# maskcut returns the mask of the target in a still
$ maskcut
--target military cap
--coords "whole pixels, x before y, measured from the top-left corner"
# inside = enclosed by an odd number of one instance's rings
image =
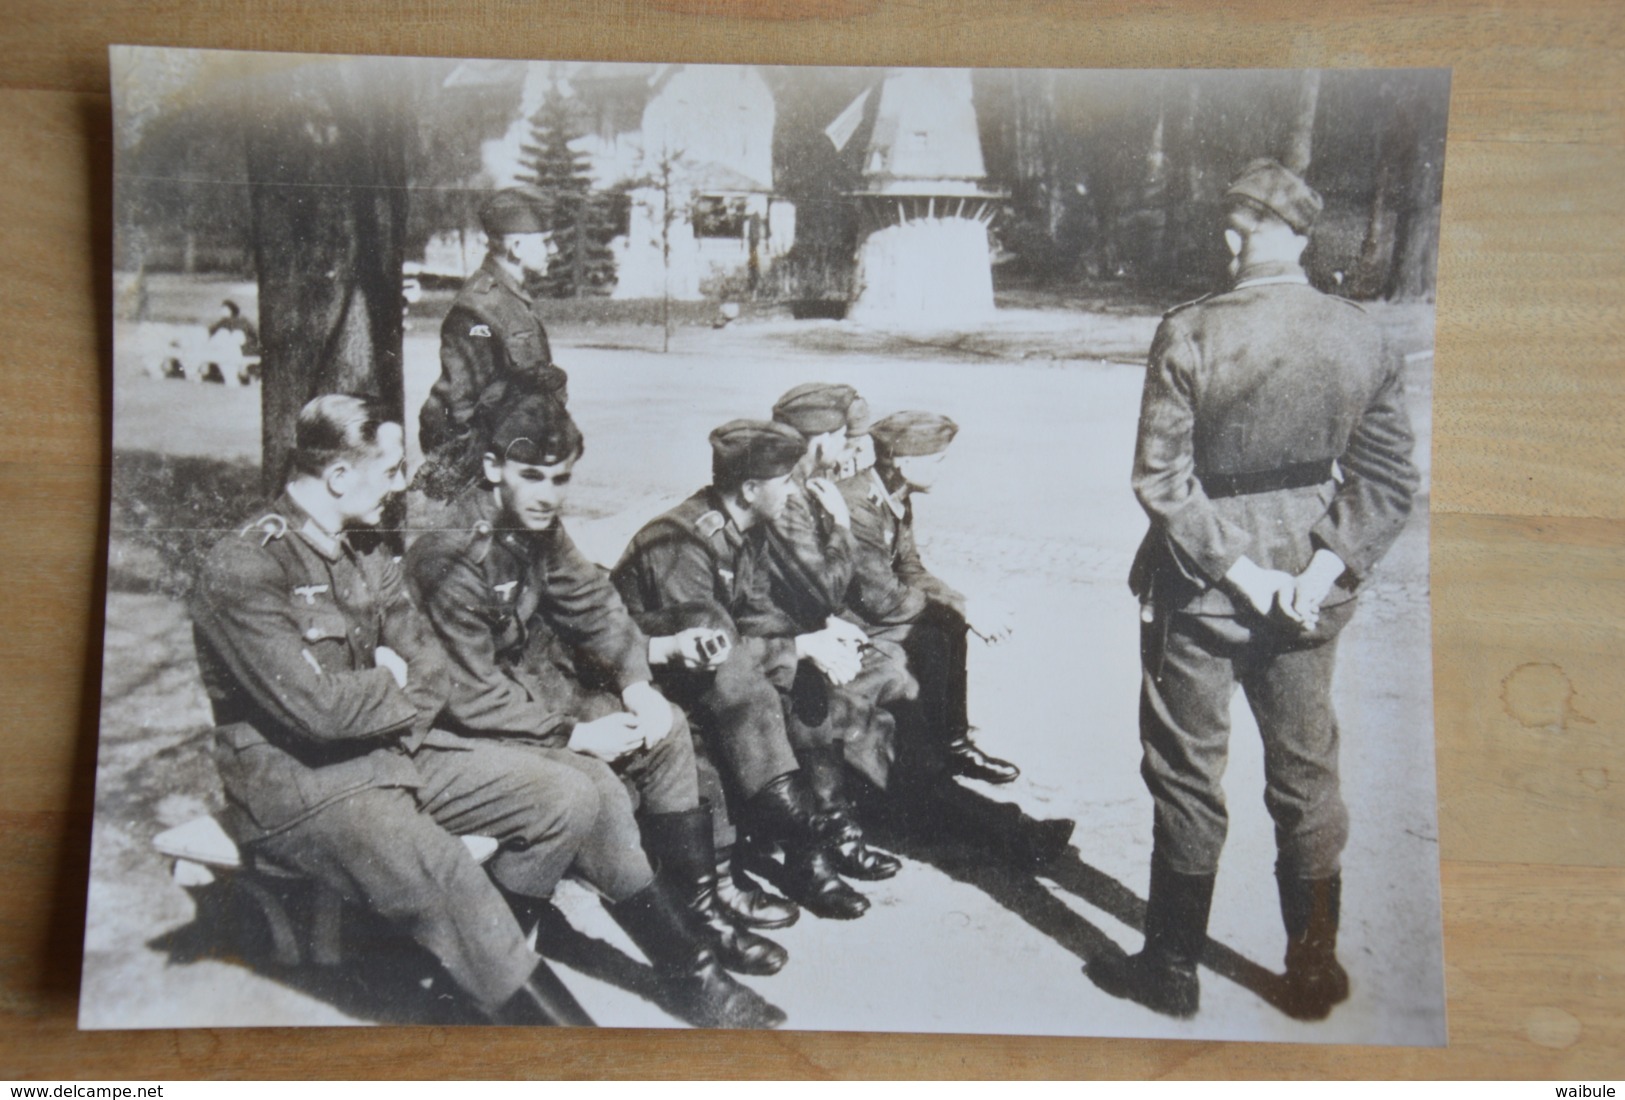
[[[513,461],[528,465],[553,466],[579,456],[584,448],[584,439],[573,419],[561,403],[544,393],[530,393],[492,414],[488,451],[503,461]]]
[[[847,437],[857,437],[870,434],[871,426],[871,409],[866,399],[857,394],[847,408],[846,417]]]
[[[712,432],[709,438],[713,453],[713,479],[730,482],[780,477],[790,472],[807,452],[806,440],[794,429],[776,422],[739,419],[723,425]]]
[[[833,431],[846,425],[848,409],[856,396],[856,391],[849,385],[815,382],[799,385],[786,392],[773,407],[772,418],[779,423],[789,425],[807,437]]]
[[[1250,200],[1283,220],[1299,234],[1306,234],[1323,208],[1323,199],[1302,178],[1271,158],[1259,158],[1250,162],[1231,184],[1225,195],[1226,200],[1243,199]]]
[[[547,232],[553,227],[548,222],[547,199],[543,196],[526,188],[510,188],[499,192],[486,202],[480,213],[481,226],[488,235]]]
[[[877,447],[893,457],[926,456],[936,454],[946,449],[957,433],[958,425],[947,416],[921,411],[904,411],[890,415],[872,425],[871,432]]]

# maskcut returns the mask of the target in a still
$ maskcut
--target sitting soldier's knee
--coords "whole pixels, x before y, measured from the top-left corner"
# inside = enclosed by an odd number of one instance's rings
[[[536,805],[550,820],[551,830],[583,835],[592,829],[601,811],[602,799],[598,785],[588,776],[570,768],[560,768],[548,775],[545,783],[539,784]]]

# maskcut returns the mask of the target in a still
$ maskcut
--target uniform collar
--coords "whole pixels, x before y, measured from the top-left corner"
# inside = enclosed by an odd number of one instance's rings
[[[887,487],[877,468],[871,468],[869,472],[873,487],[878,493],[882,501],[899,521],[905,517],[906,506],[902,499],[892,493]]]
[[[1260,286],[1277,285],[1309,285],[1309,279],[1300,264],[1277,261],[1271,261],[1250,265],[1239,272],[1233,288],[1237,290]]]
[[[746,533],[735,521],[731,513],[726,506],[721,494],[712,486],[704,490],[704,500],[708,509],[720,515],[724,521],[722,529],[726,538],[736,543],[745,539]],[[758,527],[763,526],[759,521]]]
[[[528,304],[532,302],[532,298],[524,289],[522,283],[514,278],[494,256],[487,255],[480,269],[491,275],[498,284]]]
[[[338,561],[343,555],[347,546],[344,533],[333,534],[323,529],[297,502],[285,489],[273,507],[286,518],[289,529],[298,533],[316,552],[329,561]]]

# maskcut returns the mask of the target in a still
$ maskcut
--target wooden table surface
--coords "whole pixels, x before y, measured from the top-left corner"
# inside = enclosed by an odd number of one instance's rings
[[[1625,1068],[1625,445],[1625,314],[1625,7],[1616,0],[1357,0],[1351,3],[942,0],[707,0],[433,3],[372,0],[164,0],[5,0],[0,43],[0,355],[0,699],[5,699],[0,805],[0,1078],[144,1080],[205,1077],[590,1076],[1499,1077],[1618,1080]],[[75,1021],[94,769],[109,442],[111,116],[105,46],[115,43],[330,52],[713,62],[1120,67],[1454,67],[1438,302],[1432,532],[1441,850],[1451,1046],[1442,1050],[944,1036],[599,1031],[567,1034],[430,1029],[77,1033]]]

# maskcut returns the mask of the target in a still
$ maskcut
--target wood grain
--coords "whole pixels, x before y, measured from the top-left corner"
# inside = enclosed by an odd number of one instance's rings
[[[1625,1061],[1625,795],[1625,687],[1619,676],[1625,615],[1625,446],[1620,434],[1625,255],[1625,9],[1616,3],[1369,2],[1323,7],[1277,0],[1184,4],[835,0],[658,0],[654,4],[554,2],[544,18],[517,0],[465,4],[183,0],[165,3],[21,0],[6,4],[0,64],[0,208],[9,260],[0,281],[0,509],[0,559],[6,563],[0,654],[6,764],[0,776],[0,1076],[143,1078],[327,1076],[1128,1077],[1617,1077]],[[1108,66],[1453,66],[1454,80],[1439,291],[1433,502],[1437,730],[1451,1046],[1440,1051],[941,1036],[656,1033],[518,1034],[435,1029],[310,1031],[296,1044],[267,1041],[268,1032],[77,1033],[74,1027],[94,763],[106,468],[109,287],[106,45],[119,42],[283,50],[793,63]]]

